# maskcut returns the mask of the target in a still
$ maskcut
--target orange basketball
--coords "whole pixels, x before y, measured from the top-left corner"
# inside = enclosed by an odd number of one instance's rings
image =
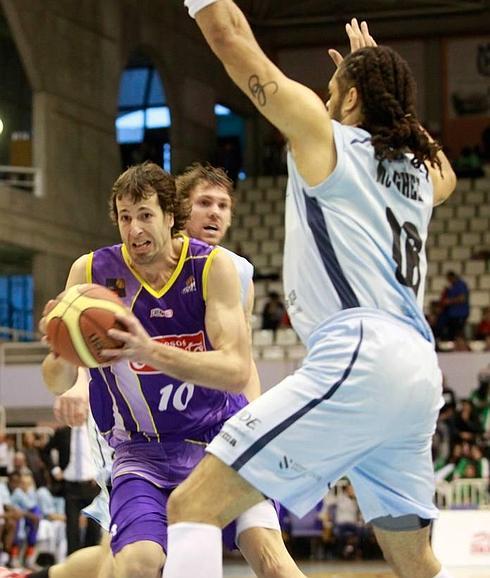
[[[83,367],[96,367],[108,361],[101,357],[100,352],[104,349],[111,349],[120,347],[122,343],[111,338],[107,334],[108,329],[121,327],[114,316],[118,313],[126,313],[127,311],[123,303],[114,292],[100,285],[94,284],[80,284],[72,287],[58,296],[54,305],[46,316],[47,323],[46,330],[48,341],[54,352],[72,364]]]

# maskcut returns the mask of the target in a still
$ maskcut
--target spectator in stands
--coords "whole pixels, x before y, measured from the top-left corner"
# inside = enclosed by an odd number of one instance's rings
[[[8,469],[9,457],[8,455],[9,449],[5,433],[0,431],[0,477],[6,477],[8,473]]]
[[[463,399],[460,403],[460,410],[456,413],[455,424],[459,437],[464,442],[474,443],[483,431],[480,423],[478,419],[477,412],[475,407],[470,399]]]
[[[485,340],[486,338],[490,336],[490,307],[487,307],[482,310],[481,319],[476,328],[475,333],[475,339]]]
[[[64,512],[64,500],[61,498],[55,498],[51,493],[48,488],[44,486],[37,489],[37,499],[42,515],[41,525],[38,540],[44,539],[45,545],[42,549],[43,552],[48,552],[53,555],[54,561],[59,562],[65,558],[67,549],[66,530],[66,516]],[[41,552],[41,545],[39,548]]]
[[[262,316],[262,329],[276,330],[279,326],[282,320],[284,313],[286,310],[284,305],[280,298],[279,292],[271,291],[268,295],[268,300],[263,307]]]
[[[95,469],[90,451],[87,427],[85,425],[74,427],[59,427],[43,450],[43,457],[53,478],[61,484],[61,492],[66,502],[66,514],[67,518],[66,527],[68,547],[68,555],[84,546],[93,546],[98,544],[100,539],[100,528],[94,520],[89,519],[82,539],[82,534],[79,522],[81,510],[89,505],[100,491],[95,481]],[[56,450],[58,455],[58,464],[53,461],[52,450]]]
[[[470,147],[472,146],[464,146],[458,158],[455,159],[453,166],[455,173],[458,178],[479,178],[484,176],[483,163],[478,146]]]
[[[461,456],[457,462],[451,476],[451,480],[470,478],[477,478],[479,471],[483,470],[485,466],[478,461],[482,455],[478,453],[478,447],[477,445],[464,442],[462,445],[462,451]],[[474,459],[476,455],[478,459]]]
[[[433,441],[433,458],[435,470],[439,470],[448,464],[453,451],[454,446],[459,438],[455,422],[456,400],[455,395],[453,390],[446,386],[444,381],[443,392],[443,396],[445,403],[440,412]]]
[[[38,446],[38,440],[33,432],[27,432],[23,434],[22,445],[26,460],[26,464],[32,473],[37,488],[38,487],[44,486],[48,483],[47,470],[41,456],[41,453]]]
[[[7,485],[9,493],[9,497],[13,515],[14,525],[13,533],[7,545],[6,551],[9,553],[9,565],[12,567],[18,567],[20,564],[19,556],[20,552],[18,541],[18,534],[24,523],[24,512],[12,502],[12,496],[16,489],[20,486],[21,474],[15,471],[8,475]]]
[[[31,473],[25,473],[20,476],[19,486],[14,489],[11,496],[12,504],[22,511],[24,522],[24,532],[17,531],[16,544],[20,549],[20,545],[22,538],[25,540],[24,566],[30,569],[36,568],[35,563],[36,547],[37,535],[40,521],[42,517],[42,513],[39,505],[35,488],[34,478]]]
[[[479,420],[481,424],[483,432],[490,435],[490,370],[485,370],[479,373],[479,386],[471,393],[470,398],[477,412]]]
[[[429,310],[426,316],[427,321],[432,330],[435,338],[437,339],[441,338],[440,332],[442,319],[441,314],[443,310],[442,299],[431,301],[429,305]]]
[[[8,448],[7,453],[7,475],[11,474],[14,470],[14,459],[16,448],[15,436],[8,434],[7,433],[6,440]]]
[[[469,290],[466,282],[453,271],[449,271],[446,275],[448,281],[448,285],[445,289],[441,298],[441,304],[442,310],[440,318],[438,331],[440,335],[441,339],[454,340],[456,337],[464,335],[465,326],[469,313]]]
[[[8,485],[4,482],[0,482],[0,566],[12,565],[11,556],[16,534],[17,525],[23,514],[12,504],[10,492]]]
[[[14,455],[13,464],[13,473],[18,473],[16,474],[22,475],[26,473],[31,473],[31,472],[27,464],[27,460],[26,455],[23,451],[16,451]]]
[[[344,487],[340,487],[336,495],[332,491],[325,497],[322,509],[318,515],[326,528],[331,524],[334,535],[340,547],[340,556],[345,559],[359,558],[361,554],[360,547],[363,530],[363,526],[357,502],[352,485],[348,482]]]
[[[445,375],[443,375],[443,382],[442,384],[443,388],[443,392],[444,406],[441,411],[445,409],[450,408],[454,412],[456,409],[456,396],[453,389],[447,384],[447,380]]]
[[[446,464],[443,463],[435,464],[436,475],[436,479],[439,480],[451,481],[457,464],[459,463],[463,456],[463,443],[459,441],[453,445],[451,453],[448,459]]]
[[[490,475],[490,464],[488,459],[484,456],[482,448],[478,444],[474,444],[471,448],[470,453],[471,458],[475,465],[476,471],[476,475],[475,477],[483,479],[489,479]]]

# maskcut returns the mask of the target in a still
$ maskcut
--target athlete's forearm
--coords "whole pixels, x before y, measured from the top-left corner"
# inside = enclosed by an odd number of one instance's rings
[[[247,384],[250,376],[250,357],[220,350],[201,352],[190,352],[153,342],[148,357],[144,362],[165,374],[180,380],[219,390],[237,393],[242,391]]]
[[[250,97],[249,74],[244,74],[254,62],[258,66],[258,56],[264,56],[262,51],[255,38],[248,22],[240,8],[232,0],[219,0],[196,13],[196,21],[209,46],[225,67],[232,80]]]
[[[42,373],[44,381],[49,391],[56,395],[63,393],[72,387],[76,382],[78,375],[78,368],[60,357],[56,357],[53,353],[49,353],[44,360],[42,364]]]

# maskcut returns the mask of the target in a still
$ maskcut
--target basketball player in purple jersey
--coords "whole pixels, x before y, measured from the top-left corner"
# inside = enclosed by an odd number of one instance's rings
[[[166,498],[162,499],[160,486],[172,488],[185,478],[203,454],[203,446],[219,429],[223,420],[246,404],[244,396],[199,387],[184,379],[176,361],[176,379],[164,379],[156,371],[154,362],[145,364],[140,356],[128,366],[126,362],[92,372],[91,407],[98,424],[116,450],[111,508],[113,515],[111,546],[115,555],[114,571],[105,561],[102,576],[157,576],[165,558],[166,520],[163,514]],[[72,268],[67,286],[89,280],[117,288],[122,298],[144,319],[146,311],[146,326],[152,332],[151,318],[157,319],[167,331],[178,311],[188,312],[189,319],[170,330],[171,335],[157,335],[158,341],[200,352],[210,348],[207,308],[213,303],[210,288],[205,308],[198,298],[211,284],[214,264],[208,263],[218,255],[211,247],[186,238],[170,237],[170,219],[166,225],[167,243],[178,242],[182,245],[174,257],[174,271],[168,271],[169,282],[157,291],[158,283],[148,284],[144,275],[153,263],[148,257],[148,248],[159,243],[159,226],[143,224],[158,212],[157,194],[133,203],[130,193],[120,194],[116,182],[113,210],[117,216],[124,245],[103,249],[78,260]],[[231,183],[223,172],[209,167],[196,166],[188,170],[181,180],[184,207],[189,200],[192,207],[190,226],[197,231],[206,231],[219,242],[231,223]],[[275,515],[269,503],[263,503],[259,509],[250,512],[238,529],[240,548],[258,576],[302,576],[284,547]],[[72,578],[80,567],[86,572],[91,558],[99,569],[105,555],[92,548],[90,553],[78,552],[67,564],[51,568],[48,575],[52,578],[65,578],[68,567]],[[75,373],[63,361],[49,356],[44,366],[45,379],[58,392],[75,379]],[[132,317],[133,339],[144,340],[152,351],[155,340],[149,340],[141,325]],[[142,305],[140,298],[143,291],[151,295],[150,304],[159,295],[167,297],[156,307]],[[135,219],[144,233],[131,234],[122,224]],[[254,397],[259,387],[254,366],[248,386]],[[73,417],[73,401],[66,397],[66,414]],[[146,396],[144,403],[133,394],[139,390]],[[204,319],[204,330],[195,322],[199,315]],[[187,410],[191,408],[197,411],[194,423]],[[179,306],[170,300],[176,289]],[[198,373],[203,369],[195,363],[190,370]],[[150,511],[144,510],[148,500],[153,500]],[[163,419],[150,407],[166,413]],[[228,269],[217,276],[236,274]],[[219,366],[215,360],[210,367],[213,372]],[[191,307],[182,301],[194,298]],[[200,394],[202,403],[192,405]],[[145,503],[138,504],[139,493]],[[157,385],[146,386],[152,379]],[[149,393],[156,393],[156,398],[151,399]],[[222,344],[219,335],[213,338]],[[87,279],[86,270],[92,271]],[[173,207],[175,214],[181,209]]]

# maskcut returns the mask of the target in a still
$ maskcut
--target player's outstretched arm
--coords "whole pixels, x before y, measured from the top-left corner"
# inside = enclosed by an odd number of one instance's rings
[[[147,364],[167,375],[184,381],[223,391],[239,392],[243,390],[249,380],[251,360],[250,347],[244,314],[240,299],[240,285],[235,265],[225,253],[218,251],[210,266],[205,294],[206,305],[205,328],[214,350],[202,352],[191,352],[161,344],[151,339],[139,321],[133,314],[117,315],[117,319],[125,326],[126,331],[110,329],[107,335],[125,344],[119,349],[104,350],[100,353],[111,363],[125,359]]]
[[[244,15],[232,0],[218,0],[197,12],[196,20],[210,47],[221,61],[232,79],[247,96],[262,114],[286,136],[303,178],[311,185],[318,184],[332,171],[335,164],[335,149],[333,143],[332,125],[324,103],[312,90],[288,78],[272,63],[259,46]]]
[[[78,376],[78,368],[51,352],[50,352],[43,361],[42,366],[42,373],[44,381],[49,391],[55,395],[59,395],[65,392],[69,389],[76,383]],[[83,255],[74,262],[70,270],[66,284],[65,289],[68,289],[74,285],[86,282],[86,270],[88,259],[88,255]],[[51,301],[46,304],[39,326],[40,331],[45,335],[45,317],[51,308],[53,302]]]

